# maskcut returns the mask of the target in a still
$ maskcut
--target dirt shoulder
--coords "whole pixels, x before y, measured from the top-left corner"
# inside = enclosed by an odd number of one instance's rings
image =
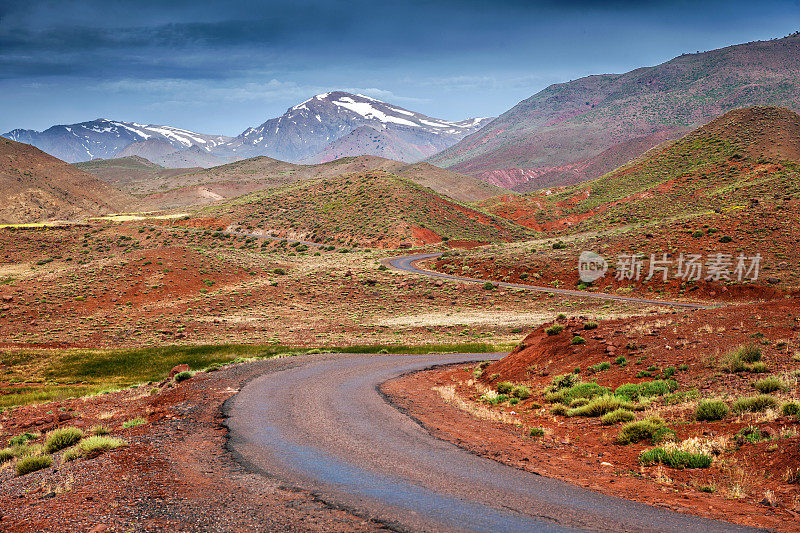
[[[265,531],[286,530],[319,531],[373,531],[380,527],[343,511],[330,508],[305,492],[283,489],[278,481],[245,471],[226,450],[223,404],[247,382],[262,373],[293,364],[290,358],[232,366],[213,373],[199,375],[151,396],[151,385],[95,397],[19,408],[0,416],[1,442],[4,446],[9,437],[26,432],[37,434],[59,427],[75,426],[86,431],[100,423],[109,429],[111,437],[124,439],[129,445],[96,456],[62,463],[63,452],[54,453],[54,466],[18,477],[10,461],[0,467],[0,528],[4,531]],[[124,429],[123,423],[138,417],[144,419],[145,424]]]
[[[608,446],[591,438],[589,434],[552,423],[546,425],[546,436],[538,439],[530,437],[528,423],[514,424],[516,411],[507,411],[505,423],[498,418],[481,418],[444,400],[433,388],[455,386],[459,395],[468,399],[470,391],[463,384],[464,364],[406,375],[386,383],[381,389],[396,406],[415,419],[436,437],[453,443],[473,453],[537,474],[563,480],[605,494],[624,498],[684,513],[746,525],[782,531],[796,531],[800,518],[796,511],[706,493],[669,478],[675,472],[662,470],[660,481],[651,477],[650,468],[643,472],[637,467],[630,467],[633,450],[620,446]]]

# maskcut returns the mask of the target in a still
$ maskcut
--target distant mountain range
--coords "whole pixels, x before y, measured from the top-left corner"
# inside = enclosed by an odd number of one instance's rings
[[[202,134],[179,128],[100,119],[71,125],[57,125],[42,131],[17,129],[4,134],[6,138],[32,145],[62,160],[73,163],[100,158],[106,159],[122,157],[139,156],[166,167],[209,167],[256,156],[266,156],[290,162],[323,162],[344,156],[379,155],[410,163],[419,161],[452,145],[489,122],[490,118],[469,119],[455,122],[426,116],[369,97],[342,92],[331,92],[318,95],[290,108],[283,115],[246,130],[236,137]]]
[[[478,131],[428,160],[432,164],[479,177],[491,183],[523,192],[542,187],[575,183],[600,176],[624,164],[665,140],[673,139],[733,109],[757,105],[775,105],[800,110],[800,36],[794,34],[786,38],[748,43],[707,52],[683,55],[655,67],[640,68],[624,74],[595,75],[551,86],[521,102]]]

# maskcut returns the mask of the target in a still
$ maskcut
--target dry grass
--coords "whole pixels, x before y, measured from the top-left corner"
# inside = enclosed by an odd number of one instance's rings
[[[463,399],[457,392],[455,385],[446,385],[442,386],[433,387],[432,390],[436,391],[445,402],[480,419],[518,425],[522,424],[521,420],[514,416],[498,410],[493,410],[483,405]]]

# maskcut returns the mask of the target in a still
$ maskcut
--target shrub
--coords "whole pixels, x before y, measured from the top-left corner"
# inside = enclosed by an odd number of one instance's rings
[[[572,346],[573,345],[580,345],[585,344],[586,341],[583,337],[579,336],[575,335],[571,341]]]
[[[560,313],[556,316],[556,320],[564,320],[567,318],[566,314],[562,313]]]
[[[597,417],[621,408],[631,409],[632,405],[617,397],[612,395],[605,395],[593,399],[588,404],[571,410],[567,412],[567,416]]]
[[[0,450],[0,465],[13,459],[16,455],[12,448],[5,448]]]
[[[626,383],[621,385],[614,390],[614,395],[633,401],[643,398],[655,396],[661,396],[670,392],[674,392],[678,387],[678,383],[673,380],[655,380],[650,382],[645,382],[637,384],[631,383]]]
[[[118,448],[127,444],[124,440],[103,436],[92,436],[84,439],[80,442],[79,447],[84,454],[89,455],[97,454],[108,450]]]
[[[784,383],[778,378],[774,376],[771,376],[757,381],[752,385],[760,392],[766,394],[781,390],[785,387]]]
[[[608,413],[607,413],[601,417],[601,424],[606,425],[611,425],[616,424],[622,422],[628,422],[634,420],[635,416],[632,412],[626,409],[620,408]]]
[[[590,402],[590,400],[586,398],[575,398],[569,402],[569,406],[573,408],[578,407],[580,407],[586,405]]]
[[[34,455],[24,457],[19,460],[16,465],[16,473],[20,476],[45,468],[52,466],[53,460],[50,455]]]
[[[146,423],[146,420],[140,417],[137,417],[137,418],[129,420],[123,423],[122,426],[123,429],[127,429],[132,427],[136,427],[142,425]]]
[[[758,361],[750,365],[746,368],[749,372],[754,373],[765,373],[769,371],[767,365],[762,361]]]
[[[177,383],[190,379],[195,374],[191,371],[183,371],[176,374],[173,379]]]
[[[554,243],[553,242],[552,248],[555,250],[564,249],[568,246],[562,241],[558,241]]]
[[[537,427],[535,427],[530,429],[529,435],[532,437],[540,437],[544,436],[544,432],[543,428]]]
[[[671,366],[664,369],[662,375],[663,379],[668,379],[672,377],[673,377],[676,372],[676,368]]]
[[[636,376],[637,378],[652,377],[652,373],[646,370],[642,370],[638,372]]]
[[[548,327],[545,331],[548,336],[553,336],[559,334],[564,328],[564,326],[560,324],[555,324],[552,326]]]
[[[69,462],[75,460],[79,458],[83,455],[83,452],[79,446],[75,446],[70,448],[65,451],[62,457],[62,462]]]
[[[590,366],[589,369],[594,372],[597,372],[607,370],[611,368],[611,364],[608,362],[603,362],[598,364]]]
[[[756,345],[744,345],[731,350],[726,356],[724,360],[724,367],[731,372],[740,372],[748,369],[748,365],[760,361],[762,356],[761,349]]]
[[[639,441],[652,439],[657,430],[664,426],[664,421],[657,417],[652,417],[647,419],[630,422],[624,425],[621,429],[617,437],[616,442],[620,444],[629,444],[639,442]]]
[[[697,230],[693,232],[692,235],[695,238],[699,238],[704,236],[704,232],[701,230]]]
[[[588,322],[584,325],[584,329],[587,330],[592,330],[598,328],[598,323],[596,322]]]
[[[496,388],[498,393],[502,394],[506,394],[510,393],[513,389],[514,385],[510,382],[506,381],[502,381],[497,384]]]
[[[729,236],[722,236],[719,240],[720,243],[728,243],[732,242],[732,238]]]
[[[566,406],[560,403],[557,403],[552,406],[550,410],[551,414],[556,415],[562,415],[562,416],[566,415],[566,414],[568,410]]]
[[[676,368],[680,371],[687,371],[689,367],[688,364],[681,364]]]
[[[756,443],[762,440],[763,438],[759,428],[755,426],[748,426],[743,428],[737,432],[737,436],[741,437],[746,441],[752,443]]]
[[[552,403],[568,403],[577,398],[584,398],[591,399],[595,397],[608,394],[609,390],[593,382],[579,383],[571,387],[552,393],[548,393],[544,399]]]
[[[696,454],[676,449],[668,450],[658,447],[641,453],[639,459],[640,463],[644,465],[662,464],[676,469],[691,468],[706,468],[710,466],[712,462],[712,457],[702,454]]]
[[[516,385],[511,392],[513,396],[522,400],[528,399],[531,395],[531,390],[527,386],[521,385]]]
[[[67,427],[65,428],[57,429],[49,433],[45,441],[44,448],[47,453],[52,453],[71,446],[79,442],[83,436],[83,432],[79,429],[74,427]]]
[[[286,271],[282,268],[275,268],[273,271],[274,274],[279,275],[285,275],[286,273]]]
[[[488,290],[493,290],[496,288],[495,284],[489,281],[488,281],[483,284],[483,289]]]
[[[552,392],[556,392],[566,388],[570,388],[579,383],[579,377],[573,373],[561,375],[554,376],[551,380],[551,385],[550,389]]]
[[[666,427],[661,427],[653,434],[652,441],[652,445],[659,445],[668,442],[674,442],[676,437],[676,433],[673,429]]]
[[[97,425],[99,426],[95,426],[91,429],[91,433],[94,435],[106,435],[110,433],[110,431],[106,426],[102,425]]]
[[[762,394],[755,396],[740,398],[733,403],[732,407],[732,411],[737,414],[741,414],[747,412],[762,412],[768,410],[766,409],[777,407],[778,404],[778,400],[771,396]]]
[[[781,412],[783,416],[797,416],[800,412],[800,405],[795,402],[789,402],[781,406]]]
[[[725,402],[718,400],[705,400],[698,403],[695,412],[695,418],[699,421],[714,421],[721,420],[729,413],[729,408]]]
[[[10,446],[21,446],[27,444],[27,443],[36,439],[36,435],[29,432],[27,432],[11,438],[9,442]]]

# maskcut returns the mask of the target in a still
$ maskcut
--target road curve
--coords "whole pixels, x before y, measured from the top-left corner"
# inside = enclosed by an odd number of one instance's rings
[[[377,386],[394,377],[435,365],[497,358],[497,354],[448,355],[367,356],[363,355],[298,356],[291,368],[268,373],[251,382],[225,404],[230,437],[228,447],[237,459],[250,469],[278,479],[287,485],[311,491],[329,504],[348,509],[398,530],[433,531],[556,531],[591,530],[640,531],[745,531],[743,527],[690,516],[592,492],[563,482],[525,472],[473,454],[431,436],[423,428],[384,400]]]
[[[658,305],[672,307],[678,307],[694,309],[711,309],[711,306],[691,303],[662,300],[653,300],[602,293],[564,289],[523,284],[491,281],[501,287],[522,289],[581,297],[621,301],[649,305]],[[441,253],[425,253],[415,255],[392,258],[384,261],[387,266],[395,270],[458,281],[474,283],[484,283],[488,280],[457,276],[418,268],[414,263],[422,260],[435,258],[441,256]]]

